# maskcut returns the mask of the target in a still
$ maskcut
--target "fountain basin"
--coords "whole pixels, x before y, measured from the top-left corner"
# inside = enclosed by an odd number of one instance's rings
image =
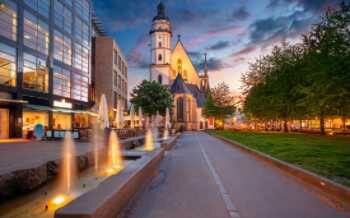
[[[142,157],[133,163],[129,165],[122,171],[119,174],[111,176],[104,181],[97,187],[89,192],[86,193],[74,200],[64,207],[57,210],[55,214],[55,218],[105,218],[116,217],[134,194],[155,175],[158,166],[164,155],[164,149],[160,148],[148,153],[143,153]]]

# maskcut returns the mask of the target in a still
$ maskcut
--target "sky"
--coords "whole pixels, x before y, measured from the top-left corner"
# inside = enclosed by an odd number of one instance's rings
[[[309,31],[313,24],[317,23],[326,9],[338,5],[342,0],[162,0],[166,7],[166,12],[172,23],[173,31],[173,47],[174,47],[179,33],[183,43],[190,55],[199,72],[203,72],[204,53],[208,53],[210,87],[222,82],[227,83],[233,91],[239,92],[241,85],[241,75],[249,69],[249,63],[253,62],[260,56],[269,52],[273,46],[285,41],[292,43],[296,43],[300,41],[303,34]],[[141,80],[149,78],[150,52],[149,48],[150,38],[149,33],[153,18],[156,14],[159,0],[93,0],[96,14],[101,21],[108,35],[115,39],[127,58],[129,69],[129,93]]]

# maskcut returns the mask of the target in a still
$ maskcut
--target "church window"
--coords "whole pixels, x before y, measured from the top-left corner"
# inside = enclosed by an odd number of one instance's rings
[[[180,74],[182,77],[182,60],[180,59],[179,58],[177,62],[178,74]]]
[[[177,100],[177,120],[180,121],[184,121],[184,99],[181,97],[180,96]]]
[[[158,81],[161,85],[162,83],[162,75],[158,75]]]
[[[158,56],[158,61],[162,61],[162,55],[160,53]]]
[[[159,42],[158,45],[158,47],[162,47],[162,42]]]

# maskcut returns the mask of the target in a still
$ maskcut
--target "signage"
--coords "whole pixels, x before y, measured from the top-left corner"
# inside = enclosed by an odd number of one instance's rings
[[[64,99],[63,99],[60,101],[54,100],[53,102],[53,106],[56,107],[63,108],[72,109],[72,103],[64,101],[66,100]]]

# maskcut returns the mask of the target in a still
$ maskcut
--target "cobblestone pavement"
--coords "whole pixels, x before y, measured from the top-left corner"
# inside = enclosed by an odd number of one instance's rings
[[[217,139],[204,133],[189,132],[182,135],[172,151],[167,154],[160,167],[160,172],[148,188],[137,196],[132,203],[125,216],[130,218],[230,218],[234,217],[251,218],[341,218],[350,217],[350,213],[343,210],[315,191],[305,186],[276,168],[264,163]]]

